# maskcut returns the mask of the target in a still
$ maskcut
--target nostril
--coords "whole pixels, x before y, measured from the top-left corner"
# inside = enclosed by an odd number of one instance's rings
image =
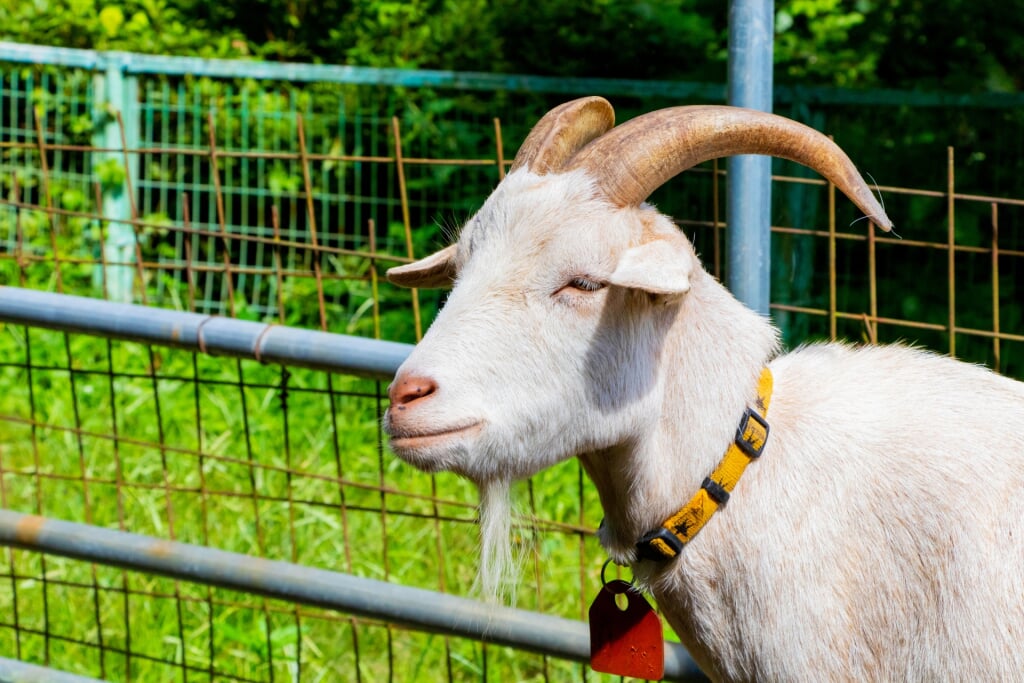
[[[389,387],[389,397],[392,405],[403,407],[415,401],[431,395],[438,389],[437,385],[433,378],[410,376],[396,378],[395,382]]]

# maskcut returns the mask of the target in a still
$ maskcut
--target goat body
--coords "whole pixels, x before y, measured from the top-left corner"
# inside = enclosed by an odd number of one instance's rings
[[[385,422],[396,454],[424,470],[453,470],[492,491],[570,457],[578,456],[598,491],[606,515],[599,538],[613,560],[630,565],[702,668],[717,680],[1011,680],[1024,670],[1024,385],[971,365],[904,346],[811,345],[780,356],[776,332],[769,322],[746,308],[701,267],[692,247],[671,221],[638,199],[622,205],[586,167],[538,173],[529,159],[511,172],[465,227],[456,245],[391,274],[402,284],[435,284],[454,279],[453,294],[396,377]],[[670,561],[638,559],[635,542],[687,502],[726,451],[765,366],[774,376],[768,444],[737,485],[728,504]],[[585,145],[592,137],[578,135],[571,145]]]

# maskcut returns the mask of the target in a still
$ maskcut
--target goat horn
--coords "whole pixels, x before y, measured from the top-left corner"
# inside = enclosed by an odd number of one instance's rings
[[[569,163],[569,168],[584,168],[594,176],[607,197],[618,206],[638,205],[660,186],[681,172],[710,159],[741,154],[758,154],[780,157],[808,166],[833,183],[856,204],[859,209],[885,230],[892,229],[892,223],[847,155],[829,138],[812,128],[783,117],[759,111],[727,106],[704,105],[669,108],[655,111],[633,119],[611,130],[579,151]]]
[[[600,97],[585,97],[565,103],[551,110],[533,127],[518,152],[511,167],[512,171],[524,166],[540,175],[561,170],[568,159],[588,143],[609,131],[614,125],[614,111],[608,101]]]

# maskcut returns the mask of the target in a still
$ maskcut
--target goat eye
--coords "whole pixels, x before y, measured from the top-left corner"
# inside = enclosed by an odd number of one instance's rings
[[[602,289],[606,284],[583,277],[575,277],[568,283],[568,287],[583,291],[596,291]]]

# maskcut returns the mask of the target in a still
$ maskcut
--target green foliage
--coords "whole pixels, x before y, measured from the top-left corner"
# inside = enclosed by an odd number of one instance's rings
[[[851,31],[864,24],[873,3],[868,0],[860,0],[852,4],[843,0],[790,0],[782,3],[776,13],[775,61],[781,75],[801,83],[822,82],[843,86],[868,84],[875,80],[875,71],[878,64],[881,33],[872,33],[867,36],[867,41],[851,41]]]
[[[874,29],[884,28],[886,38],[879,58],[878,77],[880,82],[902,84],[924,89],[939,88],[961,92],[998,91],[1020,91],[1024,81],[1024,16],[1019,2],[995,0],[950,0],[942,3],[919,0],[889,0],[879,3],[871,17]]]
[[[407,1],[354,0],[344,21],[329,29],[330,42],[340,47],[342,61],[360,65],[382,67],[459,69],[474,68],[491,71],[485,64],[496,65],[501,59],[501,45],[493,36],[496,18],[490,4],[481,0],[417,0]]]
[[[726,60],[728,3],[712,0],[559,0],[540,2],[465,0],[255,0],[221,3],[204,0],[0,0],[0,39],[62,46],[213,57],[247,57],[388,67],[442,69],[587,77],[723,80]],[[777,0],[775,21],[777,80],[845,86],[926,87],[972,92],[985,90],[1018,91],[1024,78],[1024,14],[1017,3],[997,0]]]
[[[494,4],[495,30],[506,49],[499,70],[565,76],[628,78],[661,78],[716,79],[724,75],[722,52],[724,45],[724,11],[726,4],[704,0],[671,0],[664,2],[639,2],[628,0],[594,0],[524,3],[513,0],[502,0]]]
[[[106,50],[118,50],[151,53],[188,54],[206,57],[234,57],[248,54],[248,45],[238,30],[226,25],[209,26],[196,21],[194,16],[173,0],[0,0],[0,40]]]

